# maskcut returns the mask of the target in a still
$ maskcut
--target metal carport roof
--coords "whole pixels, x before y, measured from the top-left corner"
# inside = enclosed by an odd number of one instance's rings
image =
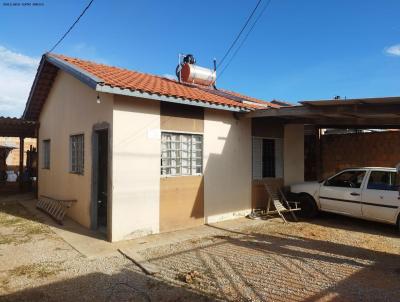
[[[383,97],[381,98],[346,99],[336,100],[328,100],[306,101],[300,102],[301,105],[289,107],[284,107],[277,109],[259,110],[252,112],[246,114],[246,117],[257,118],[265,118],[266,122],[298,123],[314,125],[321,128],[369,128],[373,127],[380,128],[400,128],[400,97]]]

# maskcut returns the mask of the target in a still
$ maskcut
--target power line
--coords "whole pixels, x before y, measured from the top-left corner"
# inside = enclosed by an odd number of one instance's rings
[[[269,0],[260,13],[252,25],[240,44],[233,54],[229,61],[228,62],[219,74],[218,78],[221,78],[222,75],[227,68],[230,64],[243,45],[252,31],[259,20],[268,7],[272,1],[273,0]]]
[[[247,26],[255,12],[260,4],[262,0],[259,0],[256,5],[255,7],[249,16],[247,20],[231,45],[221,60],[218,64],[218,67],[222,65],[223,62],[230,52],[236,43]]]
[[[79,21],[83,15],[84,15],[89,8],[93,2],[95,0],[91,0],[79,16],[75,21],[64,34],[58,41],[48,52],[52,52],[63,40],[69,33],[73,28]]]

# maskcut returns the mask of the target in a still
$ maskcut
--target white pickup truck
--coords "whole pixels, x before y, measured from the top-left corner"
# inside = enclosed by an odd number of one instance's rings
[[[300,200],[302,209],[303,215],[307,217],[312,217],[316,215],[318,211],[332,212],[345,215],[397,225],[400,232],[400,197],[396,169],[392,168],[365,167],[361,168],[346,169],[331,177],[321,182],[308,182],[291,185],[290,190]]]

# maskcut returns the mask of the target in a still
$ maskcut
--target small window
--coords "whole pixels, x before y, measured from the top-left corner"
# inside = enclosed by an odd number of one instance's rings
[[[42,168],[45,169],[50,169],[50,140],[43,140],[42,145],[43,143],[43,163]]]
[[[83,134],[81,135],[74,135],[70,136],[70,171],[71,173],[82,174],[84,173],[84,136]]]
[[[283,176],[283,164],[282,143],[282,139],[277,139],[261,138],[253,137],[253,144],[252,148],[253,158],[253,179],[259,179],[271,177],[274,178]]]
[[[324,185],[327,186],[339,187],[350,188],[360,188],[365,175],[365,171],[361,170],[355,170],[351,171],[346,171],[339,174],[327,180]]]
[[[263,148],[262,157],[263,161],[262,170],[262,174],[263,178],[270,177],[274,177],[276,176],[275,169],[275,140],[271,139],[263,139]]]
[[[370,175],[367,187],[367,189],[379,190],[396,191],[398,190],[397,177],[397,173],[395,172],[381,171],[372,171]]]
[[[162,133],[161,146],[161,176],[168,176],[191,175],[198,175],[202,174],[203,150],[202,146],[203,142],[202,135],[171,133]]]

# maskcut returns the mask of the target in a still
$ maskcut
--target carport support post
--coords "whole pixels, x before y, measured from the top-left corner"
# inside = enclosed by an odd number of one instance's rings
[[[39,196],[39,159],[39,126],[38,124],[35,131],[36,143],[36,152],[37,156],[36,161],[36,191],[35,196],[37,200]]]
[[[283,153],[284,159],[283,163],[284,167],[284,185],[288,186],[292,184],[304,181],[304,124],[284,124],[284,134]]]
[[[315,161],[316,167],[316,176],[318,181],[321,180],[322,176],[321,165],[321,130],[318,126],[316,129],[316,147],[315,145],[316,151],[316,163]]]
[[[24,137],[20,137],[20,141],[19,164],[19,186],[21,192],[23,189],[23,168],[24,150]]]

